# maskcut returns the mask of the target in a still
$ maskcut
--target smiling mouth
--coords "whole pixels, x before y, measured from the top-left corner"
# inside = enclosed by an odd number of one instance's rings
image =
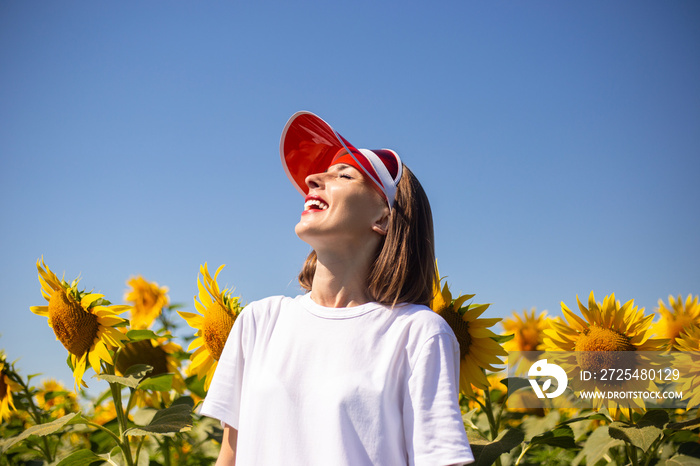
[[[322,211],[327,209],[328,208],[328,204],[318,199],[311,199],[307,201],[306,201],[304,205],[304,210],[305,212],[310,211]]]

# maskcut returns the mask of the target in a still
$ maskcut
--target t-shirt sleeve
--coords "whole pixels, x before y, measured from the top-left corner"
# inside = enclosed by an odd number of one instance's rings
[[[448,333],[441,333],[429,339],[420,349],[407,384],[403,407],[404,429],[410,465],[458,465],[472,463],[474,459],[467,438],[458,401],[457,386],[459,379],[459,346],[454,336]]]
[[[246,355],[252,339],[253,319],[252,313],[245,308],[235,320],[220,358],[207,394],[200,411],[202,415],[214,418],[237,429],[239,423],[240,405],[245,367]]]

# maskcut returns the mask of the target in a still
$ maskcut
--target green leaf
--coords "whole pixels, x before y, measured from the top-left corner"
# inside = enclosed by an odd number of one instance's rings
[[[111,302],[108,300],[104,298],[98,298],[98,299],[92,302],[89,307],[91,309],[97,306],[110,306]]]
[[[520,444],[524,440],[524,435],[521,431],[513,429],[506,429],[500,433],[494,441],[490,442],[480,437],[469,437],[469,441],[475,458],[474,466],[485,466],[492,465],[498,459],[501,454],[508,452]]]
[[[700,424],[700,418],[691,419],[691,420],[675,423],[669,423],[666,427],[673,430],[680,430],[693,429],[696,425]]]
[[[609,433],[612,438],[622,440],[641,449],[646,452],[654,441],[664,432],[656,426],[650,425],[644,427],[634,426],[626,426],[621,423],[616,422],[610,425]]]
[[[570,419],[561,423],[564,424],[568,424],[577,422],[595,420],[599,420],[607,422],[611,422],[611,419],[604,414],[598,412],[588,415]]]
[[[131,342],[158,338],[157,334],[150,330],[142,329],[140,330],[134,329],[127,331],[127,336]]]
[[[193,375],[186,378],[185,381],[188,390],[192,393],[196,395],[201,398],[203,398],[206,396],[206,392],[204,389],[204,385],[205,379],[200,377]]]
[[[90,450],[86,449],[82,449],[74,452],[69,455],[61,460],[56,466],[79,466],[88,465],[98,461],[102,462],[104,459],[94,453]]]
[[[511,340],[514,338],[515,334],[511,334],[507,335],[497,335],[497,337],[491,337],[493,340],[500,344],[502,344]]]
[[[84,424],[88,422],[78,413],[71,413],[51,422],[46,423],[33,426],[16,436],[3,441],[0,447],[0,452],[5,452],[14,445],[32,435],[45,436],[55,433],[67,425],[78,424]]]
[[[158,409],[145,407],[135,411],[132,416],[136,426],[141,426],[146,425],[151,422],[157,411],[158,413]]]
[[[668,459],[664,462],[664,466],[698,466],[698,459],[690,456],[682,455],[678,455]]]
[[[640,427],[653,426],[662,429],[667,424],[669,420],[669,416],[667,411],[662,409],[652,409],[645,412],[643,416],[635,424]]]
[[[143,380],[139,383],[137,388],[144,390],[164,391],[168,391],[172,388],[172,384],[174,375],[175,374],[169,373],[152,377],[148,377]]]
[[[65,396],[70,392],[64,391],[50,391],[45,393],[44,398],[45,401],[48,401],[58,397]]]
[[[148,373],[152,371],[154,367],[144,364],[138,364],[130,367],[124,376],[120,376],[105,374],[94,375],[95,378],[112,383],[117,383],[132,388],[137,388],[142,379],[146,377]]]
[[[516,391],[523,388],[529,387],[531,386],[528,379],[523,378],[519,377],[509,377],[500,381],[507,387],[508,391],[508,395],[510,395]]]
[[[687,456],[691,456],[695,458],[700,458],[700,445],[696,442],[687,442],[681,444],[678,449],[678,453]]]
[[[532,438],[530,444],[535,445],[539,444],[548,445],[569,449],[579,448],[574,439],[574,434],[572,429],[567,424],[556,428],[552,431],[545,432]]]
[[[137,436],[150,435],[158,435],[188,431],[193,426],[192,417],[192,411],[194,404],[193,400],[189,397],[180,397],[171,406],[165,409],[157,411],[150,423],[145,426],[139,426],[125,430],[125,435]]]
[[[594,465],[606,455],[609,449],[620,445],[624,445],[623,441],[615,439],[610,436],[608,426],[601,426],[594,430],[586,441],[584,446],[577,456],[572,464],[575,465],[581,464],[582,460],[586,465]]]

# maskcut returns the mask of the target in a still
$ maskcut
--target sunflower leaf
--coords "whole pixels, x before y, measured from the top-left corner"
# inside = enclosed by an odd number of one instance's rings
[[[667,424],[667,428],[674,430],[692,429],[700,423],[700,418],[696,418],[687,421],[671,423]]]
[[[692,466],[697,465],[697,458],[695,457],[684,455],[678,455],[673,457],[666,460],[663,464],[665,466]]]
[[[88,465],[99,461],[101,462],[105,460],[88,449],[82,449],[72,453],[60,461],[56,466],[79,466]]]
[[[42,375],[41,373],[37,373],[35,374],[31,374],[27,376],[27,382],[28,384],[30,380],[35,377]]]
[[[657,427],[650,425],[642,427],[636,426],[626,426],[621,423],[616,422],[610,425],[609,430],[610,437],[623,441],[641,449],[646,452],[649,448],[660,435],[662,435],[663,431]]]
[[[104,374],[94,375],[93,377],[101,380],[105,380],[110,383],[115,383],[132,388],[137,388],[140,382],[146,377],[148,373],[152,371],[154,367],[143,364],[138,364],[130,367],[123,376]]]
[[[511,340],[515,337],[515,334],[511,334],[507,335],[498,335],[495,337],[491,337],[493,340],[500,344],[502,344]]]
[[[639,427],[654,426],[658,428],[663,429],[665,425],[669,422],[669,417],[668,413],[664,410],[658,409],[653,409],[645,412],[644,415],[635,423]]]
[[[127,336],[132,342],[150,339],[157,339],[159,335],[150,330],[142,330],[132,329],[127,332]]]
[[[46,423],[33,426],[16,436],[5,440],[0,443],[0,452],[5,452],[14,445],[32,435],[36,435],[42,437],[55,433],[67,425],[85,423],[87,422],[79,413],[71,413],[64,416],[51,422]]]
[[[195,375],[193,375],[186,378],[185,381],[188,390],[192,393],[196,395],[201,398],[204,398],[206,395],[206,390],[204,390],[204,378],[200,378]]]
[[[534,445],[538,444],[547,445],[569,449],[574,449],[579,448],[574,439],[574,434],[572,429],[567,425],[563,426],[560,426],[551,431],[547,431],[532,438],[530,444]]]
[[[524,378],[518,377],[508,377],[500,381],[507,387],[508,391],[508,395],[512,394],[516,391],[522,388],[530,387],[529,380]]]
[[[169,407],[165,409],[157,411],[150,423],[145,426],[134,427],[126,430],[123,434],[133,436],[160,435],[187,431],[193,426],[192,415],[192,411],[194,403],[191,397],[180,397]]]
[[[700,458],[700,444],[693,440],[683,443],[679,446],[678,450],[678,454],[690,456],[696,458]]]
[[[608,426],[601,426],[593,431],[587,439],[583,448],[578,454],[572,463],[574,466],[583,463],[593,465],[605,457],[610,449],[625,444],[621,441],[610,437]]]
[[[99,298],[89,304],[89,309],[91,309],[97,306],[110,306],[111,302],[108,300],[104,298]]]
[[[138,385],[138,389],[146,390],[161,391],[168,391],[172,388],[172,384],[174,375],[175,374],[170,373],[146,378],[141,381]]]
[[[604,414],[596,412],[592,414],[582,416],[570,419],[561,423],[564,424],[569,424],[584,421],[598,420],[606,422],[611,422],[610,418],[609,418]]]
[[[517,446],[520,445],[524,438],[523,431],[512,429],[506,429],[500,433],[494,441],[490,442],[480,437],[474,437],[470,436],[469,440],[475,460],[474,466],[484,466],[491,465],[499,458],[501,454],[508,452]]]

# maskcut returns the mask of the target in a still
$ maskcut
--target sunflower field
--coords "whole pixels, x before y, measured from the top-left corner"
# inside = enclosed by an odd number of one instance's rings
[[[584,304],[576,296],[577,312],[561,302],[561,318],[531,309],[504,319],[480,317],[490,305],[471,302],[475,295],[453,296],[444,278],[436,283],[432,308],[450,324],[460,344],[461,365],[459,387],[464,424],[478,465],[700,465],[700,361],[693,356],[700,353],[700,307],[698,296],[674,297],[659,301],[657,311],[648,315],[631,300],[622,304],[611,294],[598,303],[592,291]],[[18,356],[0,353],[0,465],[206,465],[215,463],[223,433],[219,422],[199,415],[196,408],[205,396],[231,327],[244,305],[229,289],[220,289],[217,279],[223,265],[211,276],[206,263],[201,266],[194,303],[196,312],[184,312],[181,305],[169,303],[168,288],[139,276],[129,278],[122,304],[112,304],[105,296],[80,289],[78,280],[60,279],[41,259],[37,263],[39,287],[45,302],[27,310],[46,319],[65,351],[74,378],[72,387],[58,381],[20,373],[11,359]],[[546,351],[558,351],[573,355],[572,365],[586,365],[584,354],[607,352],[684,354],[672,368],[685,376],[676,382],[684,394],[682,407],[623,406],[602,402],[587,407],[528,405],[529,385],[508,373],[506,365],[517,364],[535,367]],[[86,394],[86,374],[90,372],[90,383],[103,387],[97,396]],[[177,330],[191,327],[188,338],[176,338]]]

